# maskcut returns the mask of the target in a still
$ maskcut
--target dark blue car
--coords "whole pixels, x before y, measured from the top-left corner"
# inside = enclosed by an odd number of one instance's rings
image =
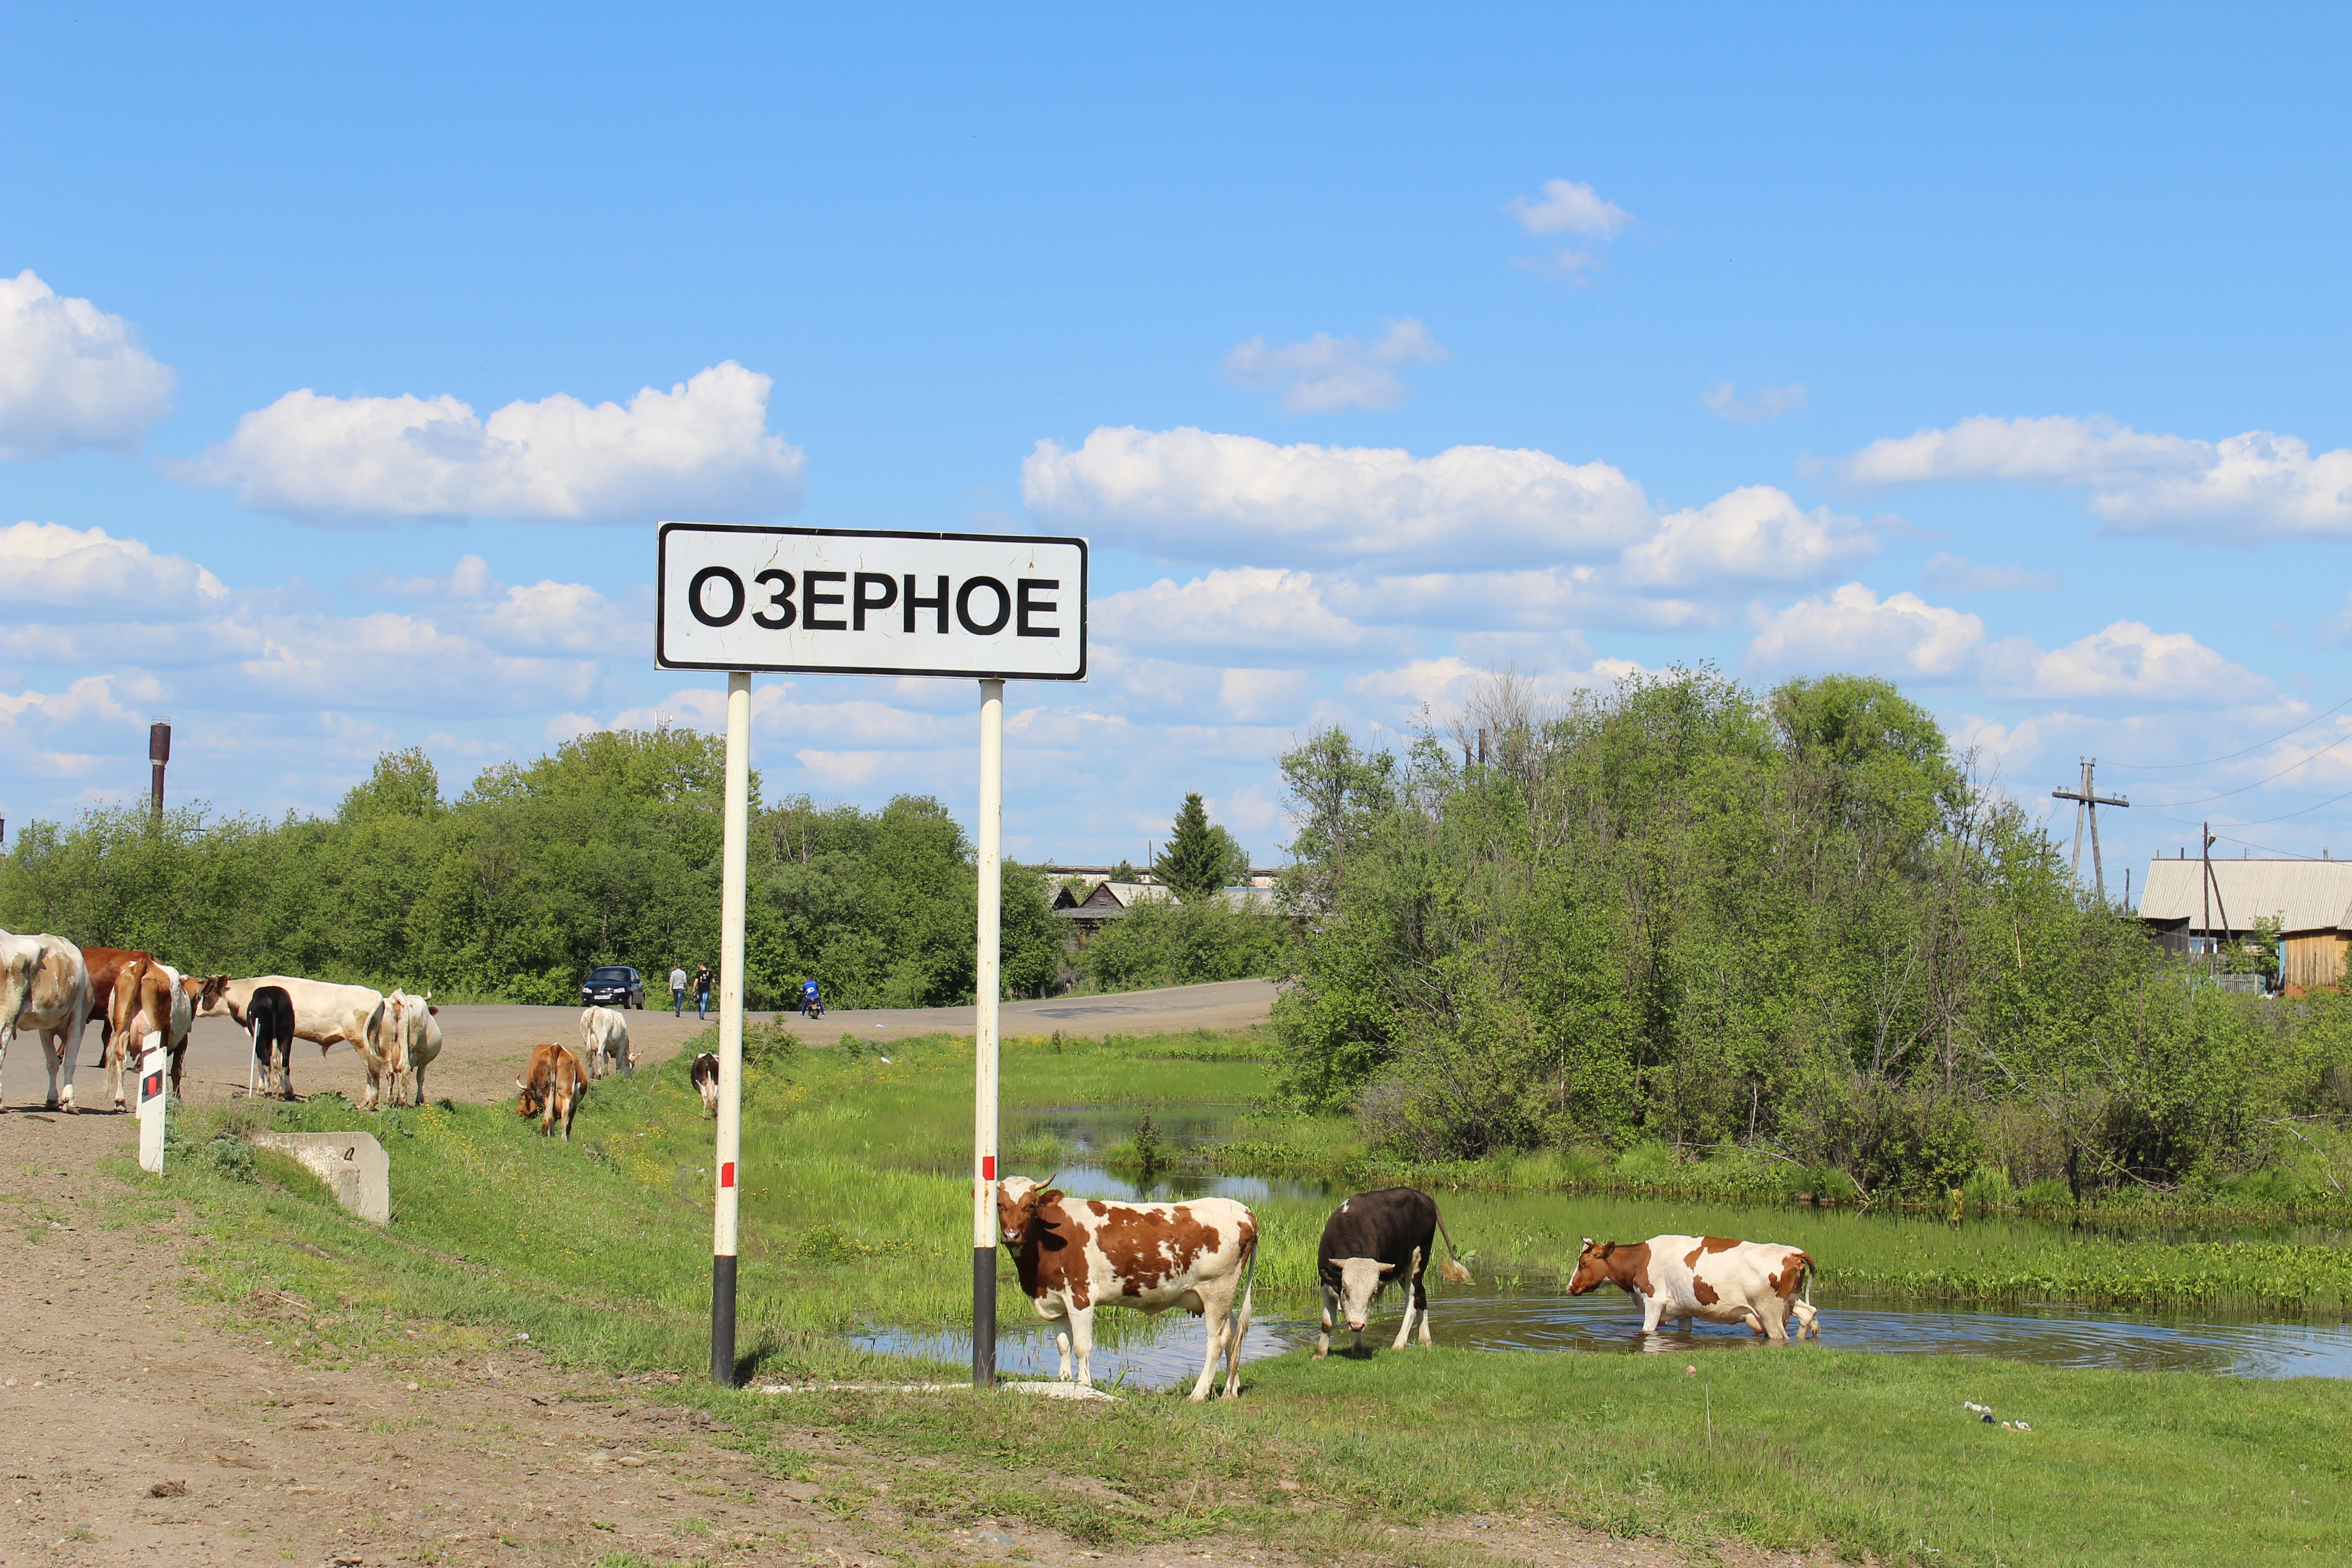
[[[583,1005],[601,1005],[620,1008],[642,1008],[645,1005],[645,994],[639,972],[631,967],[614,965],[595,967],[583,984],[581,991]]]

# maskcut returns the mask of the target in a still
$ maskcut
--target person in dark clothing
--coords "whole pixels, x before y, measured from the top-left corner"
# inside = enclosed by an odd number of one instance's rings
[[[713,971],[707,965],[698,965],[694,977],[693,984],[698,1008],[698,1020],[707,1019],[711,991],[716,978]]]

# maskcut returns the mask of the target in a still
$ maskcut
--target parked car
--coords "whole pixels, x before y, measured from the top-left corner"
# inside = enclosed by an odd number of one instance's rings
[[[601,1005],[629,1008],[644,1008],[645,992],[640,973],[635,968],[614,965],[596,966],[583,984],[581,992],[583,1005]]]

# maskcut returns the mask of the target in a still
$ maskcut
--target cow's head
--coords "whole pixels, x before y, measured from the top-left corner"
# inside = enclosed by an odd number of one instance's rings
[[[219,1004],[226,994],[231,978],[226,973],[209,976],[192,976],[183,980],[183,989],[194,1001],[195,1011],[200,1016]]]
[[[1365,1328],[1373,1304],[1398,1266],[1369,1258],[1325,1258],[1326,1265],[1339,1271],[1340,1278],[1339,1292],[1346,1327],[1360,1335]],[[1414,1250],[1417,1264],[1419,1249]]]
[[[1053,1177],[1040,1184],[1024,1176],[1006,1177],[999,1185],[998,1203],[1001,1232],[1005,1245],[1018,1248],[1031,1240],[1047,1224],[1039,1217],[1042,1207],[1064,1195],[1052,1187]]]
[[[1569,1287],[1569,1293],[1572,1295],[1585,1294],[1612,1280],[1614,1274],[1609,1261],[1616,1244],[1600,1242],[1591,1237],[1584,1237],[1578,1263]]]

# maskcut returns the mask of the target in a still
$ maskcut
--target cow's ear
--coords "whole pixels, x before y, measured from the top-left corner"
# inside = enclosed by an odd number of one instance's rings
[[[428,1013],[437,1016],[438,1012],[442,1009],[436,1006],[428,1006]]]

